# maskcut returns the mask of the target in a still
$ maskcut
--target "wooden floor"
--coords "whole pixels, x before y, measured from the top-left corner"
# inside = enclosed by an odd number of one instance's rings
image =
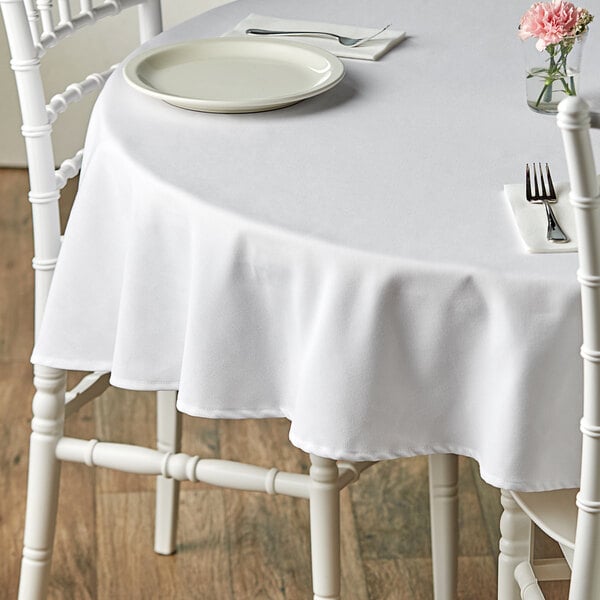
[[[307,501],[209,488],[198,484],[183,484],[177,555],[163,558],[152,553],[154,479],[64,464],[50,597],[58,600],[114,599],[307,600],[311,598]],[[23,529],[32,370],[28,362],[32,337],[31,225],[27,197],[27,176],[23,170],[0,169],[0,381],[0,558],[0,598],[15,598]],[[342,504],[343,600],[426,600],[432,598],[426,457],[384,462],[367,471],[352,489],[344,491]],[[460,462],[460,599],[484,600],[495,598],[499,508],[498,492],[480,480],[476,463],[465,459]],[[184,419],[184,451],[204,457],[225,457],[288,470],[307,472],[307,457],[287,442],[288,424],[283,420],[247,421],[213,421],[188,417]],[[154,395],[112,390],[92,406],[85,407],[67,425],[68,434],[154,445]],[[552,584],[548,598],[559,598],[565,584]],[[547,555],[555,549],[544,546]]]

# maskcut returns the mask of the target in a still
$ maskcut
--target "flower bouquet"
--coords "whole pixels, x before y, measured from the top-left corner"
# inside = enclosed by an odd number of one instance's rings
[[[577,90],[581,53],[586,34],[593,17],[586,9],[577,7],[572,3],[561,0],[554,0],[546,2],[537,2],[523,15],[519,27],[519,37],[526,42],[527,76],[526,84],[528,105],[535,111],[547,113],[556,113],[558,103],[566,96],[577,95]]]

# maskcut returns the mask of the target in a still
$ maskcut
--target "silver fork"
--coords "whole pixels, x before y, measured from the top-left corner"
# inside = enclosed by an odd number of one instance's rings
[[[254,28],[247,29],[244,33],[252,35],[274,35],[297,36],[319,36],[332,37],[338,40],[341,45],[349,47],[356,47],[376,37],[388,29],[391,25],[390,23],[378,31],[369,36],[361,38],[352,38],[336,34],[331,32],[311,31],[295,31],[273,30]]]
[[[526,198],[528,202],[535,203],[543,203],[545,208],[547,219],[547,232],[546,237],[548,241],[555,243],[564,243],[569,242],[569,238],[562,230],[550,205],[551,202],[557,202],[557,197],[551,177],[548,163],[545,164],[546,177],[548,188],[547,190],[543,175],[541,163],[533,164],[533,173],[534,191],[532,192],[530,168],[526,163]]]

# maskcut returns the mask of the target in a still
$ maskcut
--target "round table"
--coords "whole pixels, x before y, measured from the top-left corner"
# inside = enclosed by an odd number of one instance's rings
[[[333,90],[284,109],[252,114],[209,114],[179,109],[130,88],[118,69],[102,91],[92,117],[77,199],[67,229],[33,362],[59,368],[111,371],[114,385],[135,389],[178,389],[178,408],[191,415],[220,418],[286,417],[291,420],[290,440],[304,450],[329,458],[372,460],[431,453],[457,453],[478,459],[484,480],[499,487],[533,490],[576,486],[579,474],[579,419],[581,411],[580,315],[576,253],[526,254],[502,191],[504,183],[521,183],[526,161],[550,161],[556,182],[566,177],[559,132],[552,117],[535,114],[526,107],[521,47],[516,32],[521,10],[509,3],[467,1],[448,5],[422,0],[330,0],[239,0],[185,22],[151,41],[146,47],[223,35],[250,13],[376,27],[390,22],[408,37],[378,61],[343,59],[347,75]],[[593,96],[600,82],[584,71],[583,86]],[[588,61],[599,47],[592,31],[586,53]],[[592,0],[587,8],[600,15],[600,1]]]

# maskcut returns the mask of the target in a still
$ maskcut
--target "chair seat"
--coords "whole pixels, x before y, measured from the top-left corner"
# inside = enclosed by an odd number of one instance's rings
[[[579,490],[574,488],[541,492],[512,492],[512,496],[523,511],[543,532],[559,543],[568,562],[572,567],[572,557],[575,545],[575,538],[577,515],[576,496]]]

